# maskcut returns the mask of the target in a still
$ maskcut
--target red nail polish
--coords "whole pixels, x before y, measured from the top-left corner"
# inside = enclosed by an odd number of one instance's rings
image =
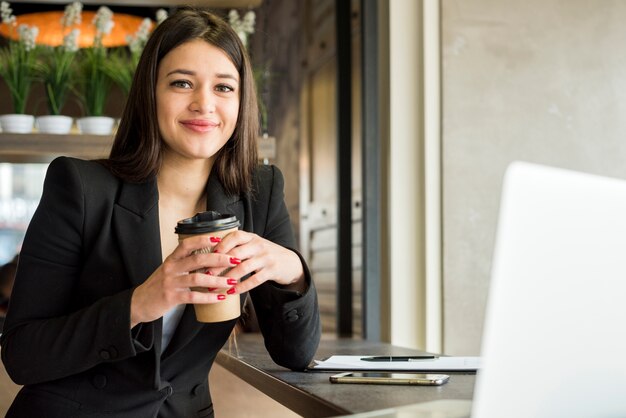
[[[219,237],[212,237],[214,236],[210,237],[210,241],[213,243],[217,243],[221,242],[221,238]]]
[[[215,290],[216,290],[216,288],[212,288],[210,287],[206,289],[210,292],[211,292]]]
[[[235,285],[237,284],[237,280],[231,278],[227,280],[227,284],[230,285]]]
[[[218,294],[220,295],[217,295],[217,299],[220,300],[225,300],[226,296],[222,294]]]
[[[230,257],[230,263],[233,264],[237,265],[241,263],[241,260],[235,257]]]
[[[231,288],[225,293],[230,294],[234,294],[236,292],[235,288]]]

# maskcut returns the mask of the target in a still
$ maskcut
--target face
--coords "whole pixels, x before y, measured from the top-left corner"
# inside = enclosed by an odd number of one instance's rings
[[[163,158],[175,156],[186,159],[212,159],[230,138],[236,126],[240,99],[239,82],[239,75],[235,66],[222,50],[202,40],[192,40],[181,45],[170,51],[161,61],[158,68],[156,95],[157,116],[160,133],[166,145]]]

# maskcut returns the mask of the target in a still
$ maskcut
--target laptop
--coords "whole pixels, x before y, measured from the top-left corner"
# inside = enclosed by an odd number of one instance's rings
[[[557,418],[626,417],[626,181],[516,161],[510,165],[505,174],[482,346],[482,367],[477,376],[471,418]]]
[[[626,181],[522,162],[513,162],[505,173],[481,353],[481,368],[477,375],[473,401],[441,400],[357,415],[361,417],[464,418],[471,414],[471,418],[609,418],[626,417]]]

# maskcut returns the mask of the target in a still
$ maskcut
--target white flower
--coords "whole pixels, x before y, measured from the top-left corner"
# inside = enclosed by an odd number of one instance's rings
[[[63,49],[69,52],[77,52],[79,48],[78,45],[78,40],[80,33],[80,29],[74,29],[63,38]]]
[[[166,18],[167,20],[168,15],[167,11],[164,9],[158,9],[156,12],[156,17],[157,25],[161,24]]]
[[[1,19],[3,24],[11,25],[15,23],[16,19],[16,17],[12,15],[13,10],[10,8],[10,4],[6,1],[2,1],[0,4],[0,13]]]
[[[238,35],[245,47],[247,44],[247,38],[249,34],[254,33],[255,19],[255,14],[252,10],[247,12],[242,20],[237,10],[233,9],[229,11],[229,24]]]
[[[81,15],[83,7],[82,2],[76,1],[67,5],[65,8],[64,14],[62,18],[61,17],[61,22],[64,27],[69,27],[80,24],[82,20],[82,16]]]
[[[22,42],[26,51],[30,51],[35,48],[35,41],[38,35],[39,31],[38,27],[36,26],[29,27],[29,26],[25,24],[18,25],[18,34],[20,42]]]
[[[152,28],[152,22],[149,18],[145,18],[142,22],[134,36],[130,35],[126,37],[130,49],[132,53],[139,54],[143,49],[146,43],[150,33],[150,29]]]
[[[113,16],[113,12],[109,8],[105,6],[101,6],[96,13],[94,17],[92,22],[96,27],[96,33],[100,35],[108,35],[111,31],[115,23],[112,20]]]
[[[144,41],[148,39],[150,31],[152,27],[152,21],[148,18],[144,18],[136,33],[137,38],[144,40]]]
[[[234,9],[231,9],[229,12],[229,21],[230,25],[234,28],[237,24],[238,25],[240,19],[238,11]]]
[[[114,25],[113,19],[113,12],[109,8],[105,6],[101,6],[97,11],[92,21],[96,28],[96,32],[94,38],[94,46],[98,47],[102,47],[102,38],[110,33]]]
[[[255,19],[255,13],[252,11],[248,11],[244,16],[244,18],[242,24],[242,30],[248,34],[250,34],[254,33]]]
[[[109,35],[112,30],[113,26],[114,28],[114,23],[112,20],[108,20],[102,27],[102,28],[101,32],[105,35]]]

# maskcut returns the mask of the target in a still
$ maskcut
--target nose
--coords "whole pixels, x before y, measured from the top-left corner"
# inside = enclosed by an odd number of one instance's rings
[[[207,91],[203,89],[198,89],[193,96],[189,107],[191,111],[199,113],[214,113],[216,105],[216,99],[214,95],[211,91]]]

